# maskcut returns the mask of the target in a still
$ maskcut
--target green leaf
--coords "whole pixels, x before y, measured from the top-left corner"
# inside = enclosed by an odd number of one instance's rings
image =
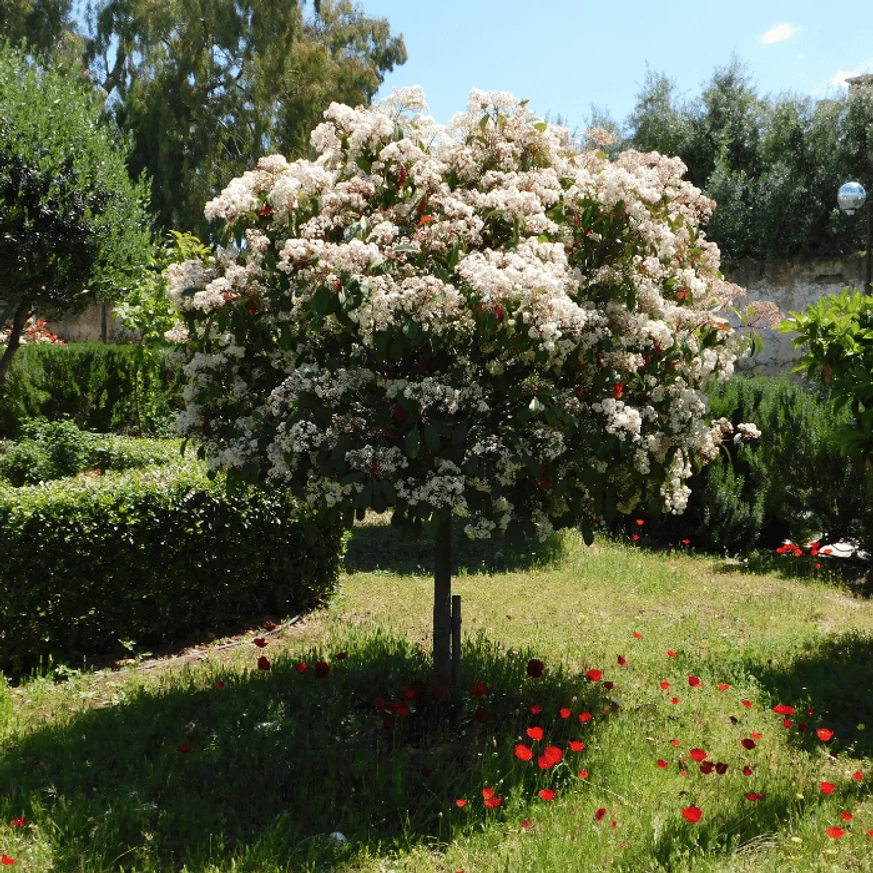
[[[440,437],[434,425],[427,421],[424,426],[424,434],[425,442],[429,451],[434,454],[438,452],[440,447]]]
[[[416,424],[407,434],[404,443],[407,456],[414,460],[419,456],[421,447],[421,434]]]

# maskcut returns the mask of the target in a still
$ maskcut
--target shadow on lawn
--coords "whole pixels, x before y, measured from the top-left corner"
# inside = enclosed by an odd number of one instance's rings
[[[54,870],[181,869],[230,868],[228,856],[239,858],[256,849],[261,869],[328,859],[339,850],[327,836],[336,830],[372,851],[449,839],[458,828],[469,829],[486,816],[510,815],[511,808],[485,809],[481,788],[492,785],[503,797],[523,797],[541,787],[544,775],[535,763],[517,762],[513,749],[526,725],[541,723],[550,741],[567,748],[567,739],[596,728],[558,717],[560,706],[599,711],[601,687],[555,671],[533,680],[526,675],[527,654],[503,653],[483,639],[469,643],[464,666],[469,683],[483,682],[489,691],[484,697],[468,695],[453,717],[447,701],[425,679],[428,663],[422,652],[396,637],[352,631],[347,655],[325,654],[331,670],[317,669],[314,654],[306,670],[279,654],[268,671],[253,670],[240,678],[204,668],[79,716],[66,725],[47,727],[10,746],[0,761],[0,816],[25,816],[51,840]],[[545,774],[559,783],[570,776],[567,767]],[[544,707],[542,715],[532,716],[528,708],[533,701]],[[470,801],[463,809],[455,804],[457,797]]]

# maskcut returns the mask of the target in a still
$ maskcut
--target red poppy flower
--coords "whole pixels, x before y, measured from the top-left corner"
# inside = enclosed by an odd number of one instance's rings
[[[25,816],[21,816],[21,817],[13,819],[11,823],[13,827],[22,827],[26,825],[28,820]]]
[[[671,704],[673,704],[675,705],[680,703],[680,699],[676,697],[672,697],[674,698],[671,698]]]
[[[820,786],[822,793],[827,795],[832,793],[835,789],[835,784],[830,782],[821,782]]]
[[[745,699],[741,701],[742,705],[747,708],[751,708],[753,705],[751,701]]]
[[[215,683],[215,687],[220,690],[224,688],[225,687],[225,683],[224,682],[219,680]]]
[[[590,669],[586,671],[586,675],[589,680],[595,682],[600,681],[602,677],[602,671],[595,669]]]
[[[569,740],[569,746],[570,750],[574,752],[581,752],[585,748],[585,744],[583,742],[575,740]]]
[[[272,668],[270,662],[265,656],[261,656],[258,658],[257,665],[258,669],[264,671],[268,671]],[[297,672],[302,672],[301,670]]]
[[[779,704],[773,707],[773,711],[778,714],[785,716],[793,715],[796,711],[794,707],[789,705]]]
[[[182,753],[186,753],[190,752],[190,745],[186,744],[182,744],[178,746],[178,751]]]
[[[745,748],[749,750],[754,749],[756,746],[755,742],[749,738],[745,738],[741,741],[741,745]]]
[[[666,769],[668,767],[668,763],[662,759],[658,759],[656,763],[658,767],[662,769]]]
[[[682,542],[686,546],[690,544],[690,539],[683,539]]]
[[[420,771],[423,777],[428,777],[432,775],[432,769],[426,766],[423,766]]]
[[[543,757],[549,762],[549,766],[557,765],[563,758],[563,752],[558,746],[547,746],[543,753]]]
[[[330,671],[330,667],[328,663],[324,661],[320,661],[315,666],[314,673],[315,679],[321,679],[326,678]]]
[[[334,656],[335,660],[340,661],[345,660],[348,654],[344,651],[342,651],[337,653]]]
[[[643,635],[636,631],[633,632],[633,637],[636,639],[641,640]]]
[[[702,685],[701,680],[697,677],[689,674],[688,679],[689,686],[694,687],[699,687]]]
[[[529,820],[523,820],[521,824],[522,831],[526,831],[531,829],[531,824]]]
[[[825,830],[826,835],[832,839],[838,839],[845,835],[845,831],[838,827],[832,827]]]
[[[759,740],[762,738],[762,734],[758,732],[751,732],[750,734],[751,738],[755,740]]]
[[[675,652],[671,650],[667,650],[667,654],[669,658],[673,658],[677,657]]]
[[[486,787],[481,790],[482,798],[489,799],[495,795],[495,790],[491,788]]]
[[[816,731],[817,737],[823,742],[828,742],[833,738],[834,732],[827,728],[821,728]]]
[[[461,808],[465,807],[467,804],[467,800],[463,798],[458,798],[455,802],[456,807]]]
[[[388,704],[386,699],[381,697],[377,697],[373,702],[374,708],[378,710],[383,710],[387,708]]]
[[[264,623],[264,627],[267,632],[271,632],[277,628],[276,624],[270,621]]]
[[[538,793],[541,799],[545,801],[549,801],[553,800],[556,794],[553,789],[540,789]]]
[[[728,768],[728,764],[723,762],[719,762],[714,765],[717,775],[723,775],[727,772]]]
[[[587,779],[589,775],[589,771],[586,769],[581,769],[578,774],[581,779]]]
[[[385,718],[383,721],[383,726],[386,728],[392,728],[394,723],[392,718]]]
[[[693,761],[699,762],[704,760],[708,757],[706,752],[699,748],[692,748],[689,753],[689,754]]]
[[[746,766],[744,766],[743,771],[743,775],[749,777],[753,775],[753,771],[750,767]]]
[[[490,809],[494,809],[500,806],[502,801],[500,797],[493,796],[484,800],[485,807]]]
[[[397,716],[401,718],[404,718],[408,716],[410,711],[408,707],[401,704],[397,704],[394,706],[394,710]]]
[[[403,695],[405,699],[409,700],[413,700],[417,697],[417,692],[415,688],[411,687],[405,690]]]
[[[532,739],[537,741],[542,740],[543,736],[543,729],[537,726],[533,726],[526,729],[526,734]]]
[[[808,729],[808,724],[804,722],[802,722],[798,724],[798,730],[801,732],[806,732]]]
[[[472,684],[471,690],[471,694],[476,697],[481,697],[485,695],[487,691],[485,684],[480,682]]]
[[[295,669],[298,674],[303,675],[308,669],[308,663],[302,662],[295,665]]]
[[[475,713],[475,717],[478,722],[483,723],[487,723],[490,719],[490,713],[486,708],[479,707]]]
[[[254,638],[252,641],[254,645],[260,648],[266,648],[267,642],[264,638],[260,637],[258,638]]]
[[[853,778],[858,781],[862,781],[863,777],[862,772],[859,770],[852,774]]]
[[[639,527],[640,526],[644,525],[645,522],[644,519],[636,519],[636,523]]]
[[[613,399],[619,399],[622,395],[624,386],[622,382],[618,382],[613,389]]]
[[[680,745],[680,741],[677,739],[673,739],[672,741],[671,739],[671,743],[674,747],[678,747]]]
[[[745,796],[747,800],[751,802],[755,802],[763,798],[764,795],[759,793],[747,793]]]
[[[626,663],[626,659],[623,656],[619,655],[617,659],[618,665],[621,666],[625,666],[627,662]]]
[[[700,821],[702,814],[702,810],[695,806],[691,806],[682,809],[682,814],[687,821],[694,823]]]
[[[659,684],[662,690],[666,690],[670,687],[670,683],[667,681],[663,681]]]
[[[542,711],[542,707],[537,704],[533,704],[529,706],[529,711],[534,715],[540,714]]]
[[[637,542],[640,538],[640,536],[636,534],[633,535],[633,540]]]
[[[594,817],[595,821],[601,821],[606,813],[606,808],[600,808],[595,812]]]
[[[783,727],[786,729],[790,729],[793,724],[793,720],[789,718],[787,718],[783,720]]]
[[[840,813],[841,817],[842,818],[846,821],[851,821],[853,818],[853,814],[845,811]]]
[[[539,678],[543,675],[544,667],[543,662],[537,659],[531,659],[528,663],[526,670],[527,674],[531,678]]]
[[[820,563],[816,563],[814,566],[815,571],[816,570],[818,570],[821,568],[821,564]]]
[[[568,719],[571,714],[571,709],[564,707],[559,710],[559,714],[562,719]]]
[[[602,684],[604,685],[603,686],[604,690],[609,691],[613,690],[615,686],[613,682],[611,681],[607,681]]]
[[[431,687],[431,693],[433,698],[438,701],[444,699],[446,694],[445,690],[442,686],[437,684]]]
[[[524,744],[516,744],[514,751],[515,755],[519,760],[526,761],[530,761],[533,756],[532,750]]]
[[[727,683],[718,683],[717,688],[721,691],[725,691],[729,689],[730,685]]]
[[[592,718],[592,714],[586,711],[579,714],[578,717],[581,723],[585,724],[589,722]]]
[[[811,708],[806,708],[805,711],[805,716],[808,718],[812,718],[815,714],[815,710]]]
[[[13,859],[8,856],[4,853],[0,857],[0,863],[7,866],[13,865],[15,863]]]
[[[700,765],[700,771],[705,775],[711,774],[714,768],[714,763],[706,761]]]

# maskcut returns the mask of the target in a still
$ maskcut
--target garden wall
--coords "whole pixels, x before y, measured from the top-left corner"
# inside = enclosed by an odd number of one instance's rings
[[[821,297],[840,293],[845,286],[862,287],[864,282],[865,260],[862,255],[843,258],[788,262],[769,261],[763,262],[745,261],[726,275],[729,280],[748,290],[748,300],[765,300],[774,302],[787,317],[791,311],[802,311]],[[762,353],[754,358],[739,362],[738,369],[751,374],[777,375],[789,373],[800,357],[800,352],[792,347],[793,334],[781,334],[775,330],[760,330],[765,345]],[[742,307],[743,299],[737,305]]]

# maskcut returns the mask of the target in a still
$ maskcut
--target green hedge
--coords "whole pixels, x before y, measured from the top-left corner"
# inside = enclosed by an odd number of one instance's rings
[[[230,495],[219,479],[210,480],[202,463],[180,459],[176,464],[101,475],[92,474],[16,489],[0,483],[0,668],[16,675],[47,658],[81,664],[83,656],[120,653],[119,640],[136,640],[138,648],[211,630],[217,633],[247,617],[283,616],[322,601],[332,590],[338,578],[343,540],[340,530],[325,530],[311,547],[280,497],[252,490]]]
[[[731,554],[774,548],[788,538],[797,543],[818,535],[832,541],[847,537],[865,543],[871,539],[871,513],[859,465],[840,453],[839,431],[849,420],[848,410],[838,410],[830,397],[806,384],[798,384],[785,377],[737,376],[717,386],[709,396],[712,418],[726,417],[735,427],[742,422],[754,422],[763,433],[759,439],[748,443],[727,441],[716,459],[689,480],[692,493],[685,514],[650,520],[647,532],[676,543],[689,537],[696,548]]]
[[[16,352],[5,383],[0,389],[0,437],[14,439],[19,436],[26,421],[38,418],[56,419],[67,415],[82,429],[106,433],[112,432],[164,434],[172,429],[176,409],[179,405],[182,382],[180,368],[168,351],[131,344],[74,343],[65,345],[41,344],[26,344]]]

